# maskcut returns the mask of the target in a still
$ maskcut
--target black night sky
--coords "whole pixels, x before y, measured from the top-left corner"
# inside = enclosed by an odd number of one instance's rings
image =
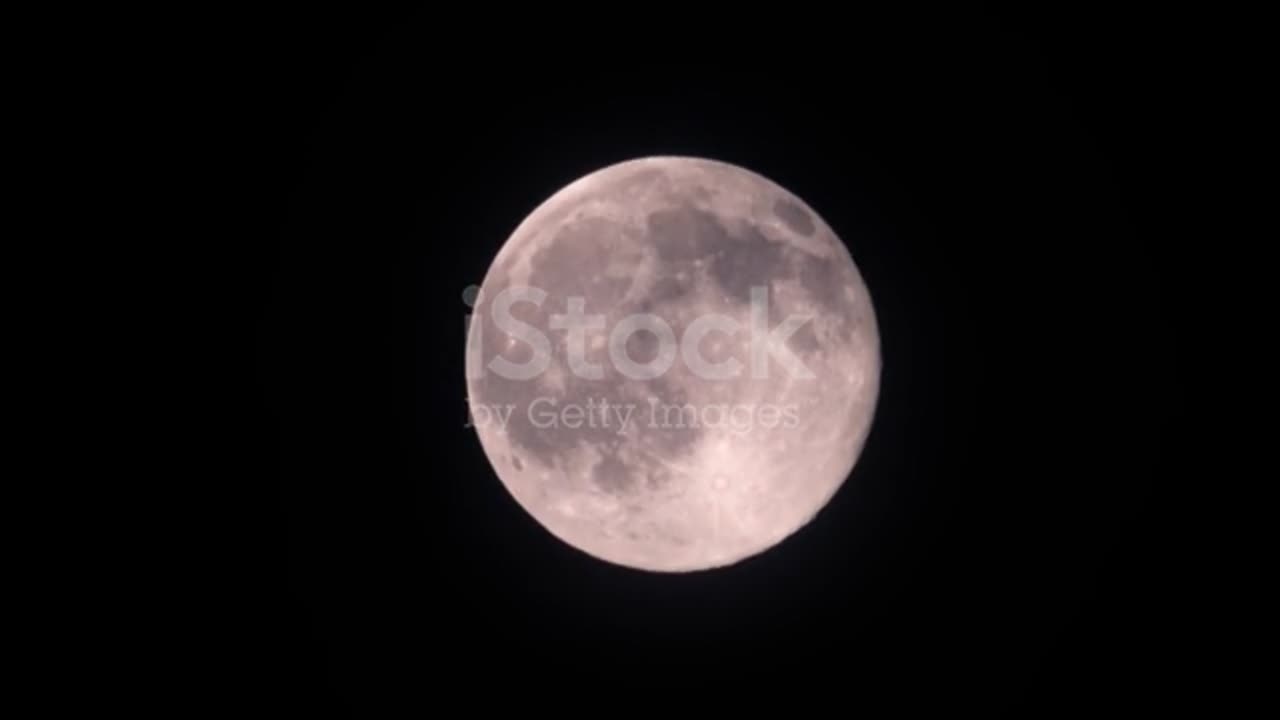
[[[970,14],[926,24],[915,18],[831,20],[835,39],[802,43],[763,18],[752,30],[711,41],[686,32],[621,39],[582,37],[483,43],[438,16],[282,16],[258,21],[235,47],[233,124],[245,162],[237,189],[256,217],[220,249],[241,257],[249,374],[238,421],[253,433],[221,489],[237,509],[228,540],[223,690],[275,717],[404,717],[479,697],[602,710],[645,700],[679,708],[678,692],[730,704],[766,695],[827,699],[849,712],[878,697],[959,709],[1076,708],[1143,701],[1175,665],[1160,584],[1172,561],[1162,551],[1158,487],[1171,465],[1163,439],[1175,401],[1163,247],[1150,226],[1160,147],[1144,87],[1149,58],[1112,19],[1011,18]],[[481,280],[497,248],[531,209],[571,179],[613,162],[649,154],[694,154],[741,164],[780,182],[816,207],[847,243],[876,301],[885,365],[878,415],[864,454],[845,488],[814,523],[776,550],[726,570],[680,578],[648,575],[602,564],[554,540],[508,498],[465,420],[462,289]]]

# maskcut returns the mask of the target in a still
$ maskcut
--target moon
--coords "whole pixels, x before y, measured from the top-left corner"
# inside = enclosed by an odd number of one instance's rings
[[[579,551],[608,563],[650,572],[685,573],[723,567],[756,556],[787,540],[817,516],[852,474],[873,422],[881,374],[880,334],[869,291],[846,245],[811,206],[779,184],[745,167],[702,157],[656,156],[618,162],[576,179],[538,205],[501,245],[474,299],[467,332],[468,418],[497,477],[517,503],[550,534]]]

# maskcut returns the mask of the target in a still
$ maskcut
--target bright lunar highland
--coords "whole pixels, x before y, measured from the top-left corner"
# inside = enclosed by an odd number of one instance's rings
[[[850,476],[870,432],[879,390],[881,359],[877,321],[869,292],[846,246],[811,206],[773,181],[738,165],[695,157],[650,157],[613,164],[582,177],[550,196],[519,224],[497,253],[480,287],[468,325],[467,378],[470,419],[494,471],[516,502],[550,533],[577,550],[611,563],[649,571],[688,572],[728,565],[766,551],[798,531],[818,514]]]

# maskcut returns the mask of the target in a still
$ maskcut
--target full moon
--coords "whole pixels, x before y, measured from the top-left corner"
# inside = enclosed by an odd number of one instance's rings
[[[537,206],[501,246],[474,298],[467,333],[468,418],[498,478],[518,504],[555,538],[601,561],[652,572],[690,572],[731,565],[781,544],[816,517],[851,475],[871,429],[879,388],[881,365],[879,330],[869,291],[848,249],[813,207],[777,183],[744,167],[706,158],[663,156],[623,161],[574,180]]]

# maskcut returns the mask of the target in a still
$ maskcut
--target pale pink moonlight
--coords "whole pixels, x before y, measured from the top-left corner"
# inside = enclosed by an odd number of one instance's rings
[[[519,224],[497,254],[480,288],[468,330],[468,399],[475,430],[494,471],[516,502],[550,533],[571,547],[607,562],[648,571],[687,572],[728,565],[768,550],[807,525],[850,477],[871,429],[879,388],[881,361],[878,326],[871,298],[848,249],[812,207],[774,182],[740,166],[692,157],[651,157],[615,164],[582,177],[552,195]]]

